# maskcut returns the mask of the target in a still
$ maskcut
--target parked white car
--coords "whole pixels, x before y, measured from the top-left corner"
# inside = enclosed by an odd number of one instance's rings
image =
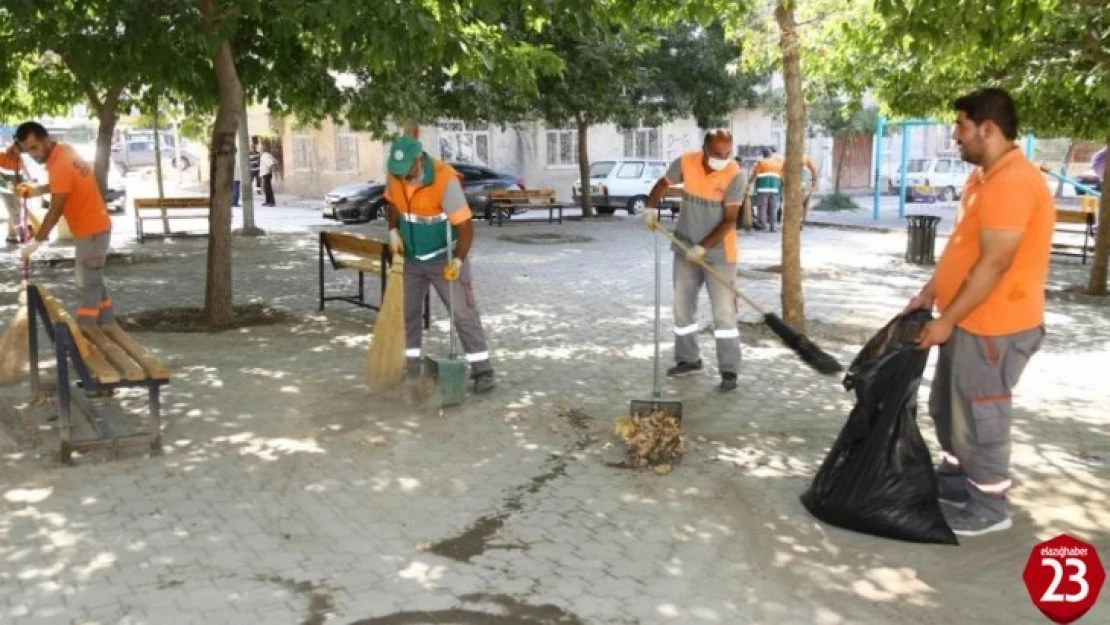
[[[906,202],[925,200],[951,201],[959,198],[970,174],[976,167],[957,157],[912,158],[907,162],[906,195]],[[891,178],[889,184],[891,193],[898,194],[901,182],[900,172]]]
[[[611,214],[620,209],[625,209],[631,216],[643,212],[649,194],[656,181],[666,173],[667,163],[661,160],[633,159],[611,159],[595,161],[590,167],[590,191],[591,203],[600,214]],[[582,194],[581,182],[576,182],[571,189],[574,201],[580,203]]]

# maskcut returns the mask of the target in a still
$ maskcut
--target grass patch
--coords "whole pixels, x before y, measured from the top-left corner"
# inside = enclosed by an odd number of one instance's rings
[[[859,207],[851,197],[840,193],[835,193],[829,195],[823,196],[817,204],[813,208],[813,210],[826,212],[849,211],[858,209]]]

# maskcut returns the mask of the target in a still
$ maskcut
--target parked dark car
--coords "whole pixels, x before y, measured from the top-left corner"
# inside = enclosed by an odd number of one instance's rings
[[[352,183],[338,187],[328,192],[325,197],[326,204],[322,216],[326,219],[332,219],[346,223],[366,223],[385,216],[386,203],[384,197],[385,182],[369,181]],[[491,190],[498,189],[518,190],[524,188],[523,180],[512,174],[493,170],[484,166],[468,163],[449,163],[462,177],[462,185],[469,205],[477,217],[487,217],[491,208],[489,196]]]
[[[492,210],[492,204],[489,196],[491,191],[500,189],[513,190],[525,190],[524,180],[510,173],[497,171],[484,166],[468,163],[449,163],[463,178],[462,183],[468,203],[476,217],[488,219]]]
[[[385,201],[383,197],[385,186],[383,182],[370,181],[352,183],[335,188],[328,192],[325,196],[325,205],[322,216],[326,219],[332,219],[345,223],[364,223],[372,221],[384,215]]]

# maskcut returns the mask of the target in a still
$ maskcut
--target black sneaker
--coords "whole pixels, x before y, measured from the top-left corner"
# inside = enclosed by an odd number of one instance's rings
[[[729,392],[734,390],[738,387],[737,374],[725,372],[726,373],[722,373],[722,378],[718,388],[720,392]]]
[[[477,394],[482,394],[490,392],[495,388],[496,383],[493,371],[479,374],[474,377],[474,392]]]
[[[669,377],[674,377],[684,375],[702,370],[703,367],[701,359],[693,363],[680,362],[667,370],[666,375]]]

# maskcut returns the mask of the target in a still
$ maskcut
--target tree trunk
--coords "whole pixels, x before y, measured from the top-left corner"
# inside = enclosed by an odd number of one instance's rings
[[[1061,169],[1060,174],[1067,175],[1068,166],[1069,166],[1074,149],[1075,141],[1070,139],[1068,145]],[[1057,186],[1054,197],[1059,198],[1063,197],[1064,183],[1063,179],[1059,179],[1057,182]]]
[[[210,222],[204,314],[205,324],[214,329],[228,326],[234,318],[231,273],[231,187],[235,163],[238,117],[243,96],[230,45],[225,39],[218,48],[213,59],[213,67],[219,94],[219,103],[213,127],[210,151]],[[207,35],[213,36],[217,27],[212,0],[199,0]]]
[[[1089,279],[1088,294],[1102,296],[1107,295],[1108,264],[1110,266],[1110,194],[1107,189],[1107,178],[1105,174],[1110,172],[1110,164],[1108,164],[1103,176],[1100,205],[1097,221],[1097,234],[1093,261]],[[1107,147],[1110,151],[1110,137],[1107,137]]]
[[[162,164],[162,153],[159,129],[160,122],[159,107],[159,100],[157,95],[152,95],[152,102],[153,135],[154,145],[154,161],[156,172],[158,195],[160,199],[164,198],[164,180]],[[168,235],[168,222],[164,220],[166,227],[166,232]]]
[[[103,197],[107,190],[107,178],[110,162],[113,135],[118,119],[115,109],[108,111],[102,108],[98,115],[98,124],[97,145],[94,166],[94,175]]]
[[[239,114],[238,136],[239,146],[238,162],[234,165],[240,170],[240,195],[243,217],[243,227],[239,233],[244,236],[260,236],[265,233],[255,225],[255,220],[253,198],[253,186],[250,175],[249,134],[246,98],[241,99]]]
[[[800,232],[802,216],[802,199],[801,178],[806,120],[800,63],[800,51],[793,2],[789,0],[779,0],[775,13],[780,32],[780,48],[782,53],[787,113],[782,236],[782,291],[781,295],[784,320],[800,332],[805,332],[805,322],[802,280]]]
[[[578,162],[581,185],[581,201],[583,217],[595,217],[596,213],[591,201],[591,189],[589,172],[590,168],[587,141],[589,125],[579,111],[575,116],[577,135]]]
[[[837,157],[836,171],[834,185],[834,194],[839,194],[841,190],[843,171],[847,158],[850,151],[849,147],[854,135],[849,134],[844,136],[842,142],[840,151]]]

